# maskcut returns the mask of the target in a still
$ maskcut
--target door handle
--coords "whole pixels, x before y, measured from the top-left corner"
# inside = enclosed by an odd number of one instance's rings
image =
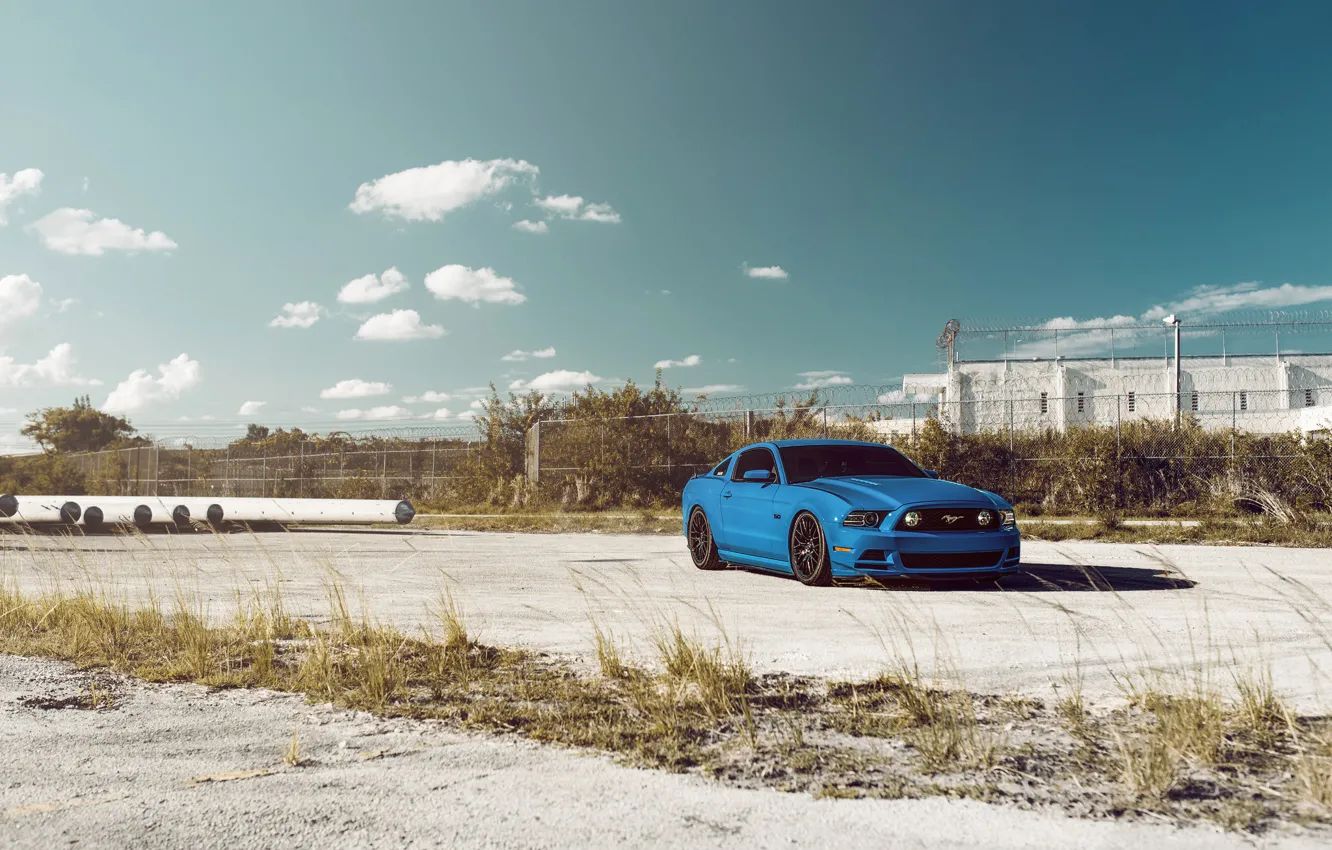
[[[730,491],[726,491],[721,494],[723,498],[724,498],[728,499],[732,497],[732,493]]]

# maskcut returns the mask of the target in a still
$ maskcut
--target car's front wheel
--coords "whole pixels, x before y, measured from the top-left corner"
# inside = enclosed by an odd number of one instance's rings
[[[802,512],[795,519],[792,525],[789,540],[790,562],[796,578],[806,585],[815,586],[827,586],[832,584],[831,565],[826,542],[820,523],[812,513]]]
[[[702,508],[695,507],[690,515],[688,531],[688,542],[692,562],[697,568],[705,570],[715,570],[723,567],[706,515]]]

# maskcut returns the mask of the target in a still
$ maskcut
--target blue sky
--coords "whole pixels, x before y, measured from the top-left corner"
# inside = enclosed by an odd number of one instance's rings
[[[588,378],[650,382],[660,361],[672,386],[760,392],[830,381],[885,385],[935,365],[934,337],[951,315],[999,321],[1152,317],[1183,304],[1198,318],[1228,309],[1332,307],[1332,66],[1324,39],[1332,20],[1327,4],[1137,3],[540,3],[501,3],[59,4],[10,1],[0,11],[0,217],[0,423],[81,393],[145,426],[207,429],[243,421],[321,425],[370,416],[457,419],[485,383],[566,389]]]

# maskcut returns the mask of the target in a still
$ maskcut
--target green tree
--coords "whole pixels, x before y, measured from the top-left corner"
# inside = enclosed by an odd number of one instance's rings
[[[29,414],[29,422],[20,432],[35,441],[48,453],[92,452],[110,448],[144,445],[149,441],[135,435],[137,430],[125,419],[95,409],[86,395],[75,399],[72,407],[49,407]]]

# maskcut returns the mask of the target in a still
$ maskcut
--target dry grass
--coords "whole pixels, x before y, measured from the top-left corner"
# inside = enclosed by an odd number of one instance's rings
[[[293,731],[293,735],[282,755],[283,761],[286,765],[294,767],[301,766],[304,762],[301,752],[299,726]]]
[[[1277,519],[1259,519],[1205,519],[1194,525],[1171,523],[1144,525],[1129,524],[1122,521],[1112,524],[1097,520],[1075,520],[1068,522],[1054,522],[1032,519],[1023,521],[1020,526],[1023,539],[1056,542],[1068,540],[1094,540],[1106,542],[1148,544],[1269,545],[1304,548],[1332,548],[1332,524],[1307,522],[1287,523]]]
[[[612,753],[631,763],[673,770],[699,770],[744,787],[772,787],[833,797],[950,795],[1059,807],[1105,818],[1145,811],[1180,821],[1207,820],[1250,832],[1298,819],[1307,824],[1332,824],[1332,728],[1324,721],[1298,717],[1280,702],[1267,675],[1237,680],[1237,699],[1229,702],[1194,678],[1178,689],[1157,680],[1132,692],[1128,709],[1096,710],[1084,704],[1080,686],[1067,690],[1049,709],[1036,700],[980,696],[926,677],[906,662],[869,681],[832,683],[775,675],[755,676],[739,644],[718,623],[705,639],[668,622],[653,633],[653,670],[629,663],[611,632],[592,622],[600,675],[586,675],[544,656],[483,645],[472,634],[456,599],[445,591],[432,608],[435,628],[415,638],[353,611],[343,588],[330,584],[328,625],[320,627],[288,615],[275,589],[246,595],[225,621],[181,591],[169,606],[132,607],[114,593],[84,589],[27,597],[0,580],[0,651],[68,660],[84,668],[106,668],[153,681],[197,682],[216,687],[267,687],[388,716],[439,719],[470,728]],[[71,707],[114,708],[109,690],[95,682]],[[298,729],[281,755],[288,766],[304,763]],[[1195,790],[1218,774],[1226,779],[1206,794]]]

